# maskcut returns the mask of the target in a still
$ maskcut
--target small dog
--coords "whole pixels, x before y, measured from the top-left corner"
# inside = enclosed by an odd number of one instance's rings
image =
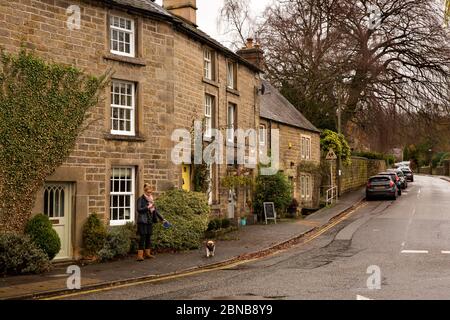
[[[210,257],[214,257],[215,253],[215,249],[216,249],[214,241],[208,241],[206,244],[206,257],[208,258]]]

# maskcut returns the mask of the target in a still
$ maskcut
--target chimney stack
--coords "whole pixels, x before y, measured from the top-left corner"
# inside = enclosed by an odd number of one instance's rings
[[[237,50],[237,54],[254,65],[261,69],[263,69],[264,63],[264,53],[259,44],[258,43],[254,43],[254,39],[252,38],[248,38],[247,41],[246,46],[238,51]]]
[[[163,7],[171,13],[185,20],[195,26],[197,26],[196,21],[196,13],[197,9],[196,0],[163,0]]]

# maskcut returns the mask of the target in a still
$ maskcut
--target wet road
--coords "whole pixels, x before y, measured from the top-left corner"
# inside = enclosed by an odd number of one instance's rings
[[[288,250],[262,260],[233,267],[175,279],[76,296],[70,299],[142,299],[146,300],[169,299],[188,300],[207,299],[227,300],[232,299],[246,300],[257,299],[348,299],[353,300],[360,296],[372,299],[450,299],[450,183],[434,177],[417,176],[415,180],[397,201],[373,201],[365,203],[347,219],[309,243],[296,246]]]

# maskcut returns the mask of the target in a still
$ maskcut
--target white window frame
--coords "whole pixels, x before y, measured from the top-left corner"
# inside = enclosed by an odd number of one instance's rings
[[[305,135],[301,135],[301,159],[304,160],[311,160],[311,136]]]
[[[136,114],[136,87],[135,83],[127,81],[117,80],[113,79],[111,83],[111,109],[110,107],[111,113],[110,117],[111,123],[111,135],[133,136],[137,135],[136,134],[135,122]],[[113,110],[115,109],[130,110],[130,131],[126,130],[120,130],[120,125],[118,130],[114,130],[114,120],[121,120],[120,118],[118,119],[113,118]],[[114,89],[116,84],[118,86],[126,85],[125,86],[131,85],[131,106],[124,105],[120,104],[115,104],[114,97],[115,93]],[[122,97],[122,92],[118,94]]]
[[[109,20],[110,34],[109,33],[110,41],[110,51],[112,54],[129,57],[135,57],[135,50],[136,45],[135,41],[136,37],[135,32],[135,21],[131,19],[122,17],[121,16],[111,15]],[[115,41],[113,38],[113,33],[115,32],[124,34],[124,40],[125,38],[125,34],[130,34],[130,52],[123,52],[118,50],[114,50],[113,41]],[[126,23],[131,21],[130,25],[131,29],[118,27],[113,25],[114,19],[123,19]],[[123,44],[126,44],[125,39]]]
[[[213,172],[214,168],[213,164],[209,164],[208,167],[209,172],[209,176],[208,191],[207,190],[208,196],[208,204],[210,205],[214,204],[213,203],[214,194],[213,196],[214,189],[214,177]]]
[[[212,118],[213,114],[213,110],[215,102],[214,96],[207,94],[205,94],[205,132],[204,136],[208,138],[212,138],[212,130],[213,120]]]
[[[135,218],[135,195],[136,173],[136,167],[115,166],[111,168],[111,172],[110,181],[111,186],[110,190],[114,188],[114,184],[113,175],[114,169],[131,169],[131,191],[126,192],[118,191],[110,191],[110,202],[109,206],[110,208],[109,212],[110,218],[110,226],[120,226],[128,224],[127,223],[134,222]],[[130,196],[130,219],[118,220],[113,220],[112,213],[113,206],[112,196]],[[120,177],[119,180],[120,182]],[[116,207],[119,208],[121,207]]]
[[[259,143],[262,147],[263,146],[266,144],[267,130],[266,125],[262,124],[260,124],[259,129]]]
[[[304,201],[311,201],[312,199],[312,179],[311,175],[307,175],[303,174],[300,177],[301,199]]]
[[[204,77],[209,80],[213,80],[213,53],[212,51],[208,49],[204,49]]]
[[[227,114],[227,141],[232,143],[234,142],[235,130],[235,126],[236,126],[235,122],[236,112],[237,106],[236,105],[232,103],[228,103]],[[230,117],[230,109],[233,110],[231,120]]]
[[[227,87],[231,89],[235,89],[236,88],[235,83],[235,63],[231,61],[228,61],[227,66]]]

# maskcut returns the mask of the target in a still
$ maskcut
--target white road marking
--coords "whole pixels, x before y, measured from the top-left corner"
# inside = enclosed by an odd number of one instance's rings
[[[442,254],[450,254],[450,251],[441,251]]]
[[[430,252],[426,250],[404,250],[400,253],[409,254],[427,254]]]
[[[405,236],[405,241],[401,244],[402,248],[403,248],[407,245],[406,244],[408,237],[409,230],[413,220],[414,215],[415,217],[416,212],[416,208],[414,208],[410,216],[407,226]]]
[[[357,295],[356,298],[356,300],[374,300],[360,295]]]

